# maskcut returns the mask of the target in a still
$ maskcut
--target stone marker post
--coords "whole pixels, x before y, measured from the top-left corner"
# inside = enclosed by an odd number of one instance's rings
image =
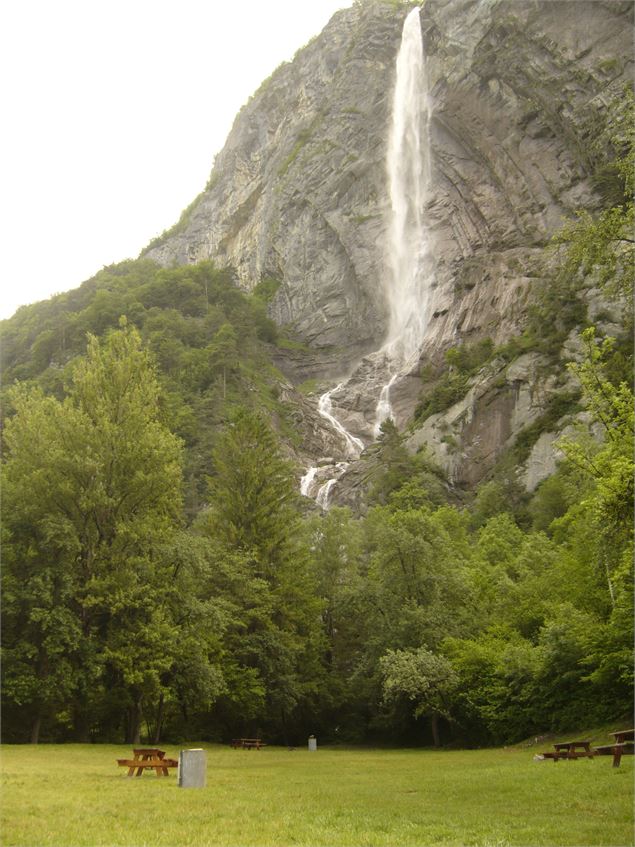
[[[194,787],[206,787],[206,758],[204,749],[197,748],[180,751],[179,755],[178,774],[178,786],[183,788]]]

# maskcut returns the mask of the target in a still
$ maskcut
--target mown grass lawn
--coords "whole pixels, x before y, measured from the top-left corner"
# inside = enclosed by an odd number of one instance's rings
[[[208,770],[206,789],[179,789],[174,770],[168,778],[157,778],[150,770],[141,777],[127,778],[114,759],[131,754],[127,746],[97,745],[5,746],[1,748],[2,798],[2,828],[0,842],[4,847],[96,847],[102,845],[187,847],[191,845],[266,846],[309,845],[313,847],[427,845],[576,845],[611,845],[621,847],[633,844],[633,757],[625,757],[620,768],[613,768],[611,758],[558,762],[533,760],[535,749],[457,751],[320,749],[316,752],[269,747],[257,752],[206,745]],[[165,745],[168,756],[178,757],[179,746]]]

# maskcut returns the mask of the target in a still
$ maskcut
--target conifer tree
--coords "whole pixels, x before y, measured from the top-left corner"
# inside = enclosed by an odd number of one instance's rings
[[[226,549],[225,562],[238,555],[243,571],[240,594],[233,593],[229,598],[234,608],[234,627],[226,636],[228,660],[245,669],[248,676],[256,671],[257,677],[250,676],[255,696],[260,697],[259,685],[265,694],[259,719],[280,733],[285,742],[290,718],[297,706],[317,689],[320,649],[319,604],[309,576],[308,553],[302,539],[294,478],[290,463],[280,456],[275,435],[261,415],[241,407],[236,412],[219,439],[213,453],[214,475],[209,479],[210,509],[199,525],[203,532]],[[229,694],[238,700],[238,690]]]

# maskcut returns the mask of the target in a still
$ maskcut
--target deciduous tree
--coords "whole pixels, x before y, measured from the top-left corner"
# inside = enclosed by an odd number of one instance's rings
[[[129,736],[138,736],[142,696],[160,689],[160,677],[171,664],[177,630],[166,600],[171,589],[170,564],[164,557],[167,542],[179,526],[181,497],[181,444],[161,423],[158,404],[159,390],[153,367],[136,331],[123,322],[121,329],[110,334],[103,345],[91,336],[86,357],[77,364],[66,397],[62,402],[20,385],[13,392],[14,415],[6,425],[5,498],[7,540],[7,572],[5,670],[11,682],[5,693],[16,703],[23,702],[29,689],[32,708],[54,712],[59,696],[53,683],[64,667],[64,683],[59,688],[71,702],[77,735],[85,739],[95,718],[95,701],[105,685],[124,690],[129,707]],[[26,631],[33,665],[24,663]]]

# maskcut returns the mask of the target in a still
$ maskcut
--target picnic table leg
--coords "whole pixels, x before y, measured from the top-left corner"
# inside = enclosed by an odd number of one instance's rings
[[[135,767],[133,766],[128,769],[127,777],[132,777],[134,774]]]
[[[621,762],[622,748],[620,747],[615,747],[613,751],[613,767],[619,767]]]

